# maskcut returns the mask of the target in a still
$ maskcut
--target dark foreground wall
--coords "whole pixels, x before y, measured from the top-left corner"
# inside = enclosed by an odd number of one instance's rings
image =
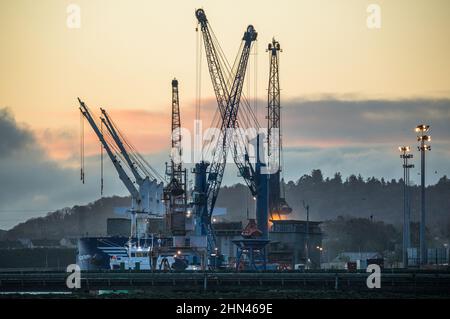
[[[422,271],[382,272],[380,276],[381,282],[379,288],[370,289],[367,285],[368,273],[362,272],[282,272],[274,273],[268,272],[262,273],[204,272],[175,272],[171,273],[142,271],[138,272],[122,271],[84,272],[80,274],[80,288],[70,289],[67,285],[68,276],[74,276],[64,271],[0,271],[0,299],[5,296],[12,297],[16,295],[2,295],[2,292],[49,292],[70,293],[69,297],[74,298],[103,293],[124,293],[128,296],[135,294],[148,297],[161,298],[174,298],[211,297],[226,296],[234,298],[293,298],[305,296],[305,292],[316,298],[339,297],[354,298],[358,296],[391,298],[400,297],[416,298],[421,296],[450,297],[450,271]]]
[[[67,265],[76,263],[76,248],[71,248],[20,248],[16,249],[0,249],[0,268],[65,268]]]

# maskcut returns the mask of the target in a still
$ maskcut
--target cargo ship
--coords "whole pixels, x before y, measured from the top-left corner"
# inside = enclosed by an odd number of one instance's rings
[[[147,250],[152,252],[152,256],[158,260],[156,268],[159,268],[161,260],[165,257],[171,266],[177,259],[181,258],[186,261],[189,269],[196,269],[200,264],[201,257],[192,244],[187,244],[184,236],[170,236],[165,229],[165,222],[163,218],[148,218],[146,225],[146,231],[139,239],[135,238],[130,239],[129,230],[131,221],[127,218],[109,218],[107,221],[107,236],[83,237],[79,238],[77,244],[77,252],[76,261],[82,271],[98,271],[116,269],[121,269],[121,262],[125,263],[125,269],[135,269],[135,262],[130,262],[137,256],[135,249],[140,249],[139,255]],[[144,264],[148,261],[140,262],[139,266],[140,270],[147,270]],[[191,242],[195,243],[195,238],[191,238]],[[183,267],[171,267],[178,270]],[[112,263],[119,267],[111,267]]]
[[[128,256],[127,247],[130,238],[126,236],[114,236],[110,237],[106,236],[104,237],[85,237],[78,239],[77,265],[78,264],[82,270],[89,271],[106,270],[110,270],[110,261],[112,257],[120,257],[124,258]],[[162,247],[170,247],[172,244],[172,238],[157,238],[156,243]],[[139,244],[143,247],[149,247],[151,239],[146,238],[144,239],[139,239]],[[133,242],[138,242],[138,239],[132,239]]]

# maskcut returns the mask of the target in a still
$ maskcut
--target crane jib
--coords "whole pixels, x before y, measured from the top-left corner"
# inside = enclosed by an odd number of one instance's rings
[[[219,58],[210,32],[206,15],[203,9],[197,9],[195,14],[201,27],[209,71],[221,116],[220,135],[217,146],[217,150],[213,155],[212,161],[207,173],[208,175],[206,189],[207,199],[206,206],[201,209],[202,212],[207,214],[204,226],[208,229],[208,241],[211,249],[214,242],[214,235],[212,231],[211,218],[217,197],[219,192],[225,169],[227,153],[231,143],[231,135],[226,133],[228,129],[234,128],[238,125],[237,118],[244,80],[250,52],[251,44],[257,39],[257,33],[252,25],[248,26],[243,37],[244,45],[233,81],[232,88],[228,90],[227,82],[225,81],[219,61]]]

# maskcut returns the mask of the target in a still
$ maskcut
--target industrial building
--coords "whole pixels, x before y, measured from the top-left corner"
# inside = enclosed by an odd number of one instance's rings
[[[223,222],[214,224],[214,229],[216,233],[216,242],[217,246],[223,255],[225,263],[229,265],[235,262],[236,257],[237,253],[236,247],[233,243],[233,240],[237,240],[241,238],[241,235],[243,228],[242,222]]]
[[[301,265],[308,268],[315,269],[320,268],[322,249],[322,240],[323,234],[320,226],[321,222],[314,221],[294,220],[273,220],[269,235],[270,242],[268,256],[269,263],[276,263],[282,265],[287,268],[294,269]]]
[[[322,241],[323,234],[320,226],[321,222],[313,221],[307,222],[303,220],[274,220],[270,228],[269,233],[270,243],[268,247],[268,263],[277,266],[281,269],[291,269],[307,267],[313,269],[320,268]],[[222,222],[214,224],[214,229],[216,233],[216,240],[218,249],[223,253],[225,265],[234,265],[237,255],[237,248],[233,241],[242,239],[242,235],[243,227],[242,222]]]

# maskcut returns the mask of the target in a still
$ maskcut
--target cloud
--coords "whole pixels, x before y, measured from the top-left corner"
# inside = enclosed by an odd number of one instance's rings
[[[402,173],[398,150],[399,145],[410,145],[413,149],[415,168],[410,173],[414,182],[419,182],[419,158],[415,147],[417,143],[414,129],[417,124],[424,123],[431,125],[432,151],[427,154],[427,169],[429,173],[426,181],[433,184],[441,175],[450,174],[450,125],[450,99],[431,99],[421,98],[415,99],[381,100],[347,99],[327,95],[323,98],[290,100],[283,103],[283,130],[285,173],[288,178],[297,178],[301,174],[309,173],[313,168],[321,168],[328,177],[338,170],[345,176],[361,173],[365,177],[373,176],[389,178],[400,178]]]
[[[8,108],[0,109],[0,158],[6,157],[10,155],[17,150],[27,147],[34,141],[33,137],[26,128],[18,126],[11,112]]]
[[[31,217],[39,216],[56,209],[95,200],[99,197],[99,170],[92,171],[92,167],[96,167],[97,158],[87,158],[87,164],[90,168],[89,170],[92,174],[87,177],[87,184],[83,186],[79,179],[79,168],[66,167],[59,162],[49,157],[44,148],[40,145],[36,136],[30,128],[16,122],[10,110],[6,109],[0,109],[0,229],[10,228],[14,225]],[[111,176],[116,173],[109,170],[105,177],[111,182],[108,186],[109,195],[116,194],[126,194],[115,176]]]
[[[286,101],[283,105],[283,134],[286,145],[293,146],[311,145],[316,146],[339,146],[350,145],[389,144],[408,143],[412,145],[415,143],[415,136],[414,129],[417,124],[424,123],[431,125],[433,135],[436,141],[445,142],[450,141],[450,99],[427,99],[423,98],[415,99],[387,100],[364,100],[360,99],[346,100],[325,96],[325,99],[297,99]]]
[[[423,122],[431,125],[432,151],[427,154],[427,183],[434,183],[444,174],[450,175],[450,99],[439,99],[365,100],[359,97],[351,99],[327,95],[322,98],[308,99],[302,98],[283,101],[282,120],[284,149],[283,174],[287,180],[295,180],[317,168],[321,169],[325,176],[331,176],[338,171],[345,177],[351,174],[361,174],[365,177],[399,178],[403,175],[397,146],[402,145],[416,146],[414,127]],[[29,127],[16,122],[10,110],[0,108],[0,228],[8,228],[21,221],[63,207],[86,203],[99,198],[100,180],[99,143],[89,126],[85,127],[88,151],[86,161],[86,185],[81,185],[79,178],[78,132],[70,129],[34,131]],[[136,147],[160,173],[164,173],[164,164],[168,159],[170,136],[170,108],[165,112],[112,109],[108,111],[121,130]],[[104,164],[105,196],[129,194],[118,178],[110,160],[105,156]],[[181,104],[182,126],[192,130],[195,115],[194,104]],[[210,125],[216,106],[213,98],[203,102],[201,113],[204,129]],[[238,177],[234,163],[228,163],[223,183],[228,185],[243,181]],[[418,152],[413,148],[415,168],[410,172],[413,182],[419,183],[419,163]],[[262,118],[266,113],[260,109],[257,114]],[[265,126],[265,119],[260,119],[261,127]]]
[[[170,142],[171,120],[171,105],[167,105],[167,109],[163,111],[142,109],[118,108],[112,108],[104,107],[114,122],[120,130],[139,152],[146,154],[157,154],[163,152],[169,153]],[[79,155],[79,142],[80,138],[79,115],[78,109],[62,114],[63,122],[71,124],[63,127],[49,128],[33,130],[33,133],[39,144],[43,147],[50,157],[58,161],[62,161],[67,165],[72,165],[78,161]],[[99,140],[86,120],[85,119],[84,126],[85,152],[86,156],[93,156],[99,153]],[[193,133],[196,112],[195,105],[189,102],[185,103],[181,102],[181,121],[182,127],[187,129]],[[212,119],[216,111],[216,103],[214,98],[207,98],[202,101],[201,116],[205,130],[211,125]],[[88,98],[84,102],[89,106],[93,116],[99,126],[100,120],[100,109],[90,104]]]
[[[79,138],[75,131],[68,129],[64,128],[54,129],[47,129],[39,130],[33,132],[36,139],[39,144],[45,151],[51,159],[59,161],[64,161],[68,164],[72,161],[78,156],[78,152]]]
[[[420,169],[419,154],[416,150],[417,141],[414,129],[417,124],[424,123],[431,125],[432,151],[427,154],[427,183],[435,183],[443,175],[450,175],[450,115],[450,99],[429,99],[425,98],[392,100],[374,99],[368,100],[357,95],[341,96],[325,95],[312,98],[298,98],[282,102],[283,174],[287,180],[296,180],[304,174],[308,174],[314,169],[320,168],[326,176],[332,177],[338,170],[345,177],[355,173],[367,178],[372,176],[389,179],[402,177],[401,162],[399,156],[398,145],[411,145],[414,157],[412,161],[415,165],[411,172],[412,183],[420,183]],[[231,184],[236,181],[236,170],[233,165],[228,165],[223,183]],[[267,126],[264,113],[261,109],[258,113],[261,127]],[[258,105],[264,105],[264,101],[259,101]]]

